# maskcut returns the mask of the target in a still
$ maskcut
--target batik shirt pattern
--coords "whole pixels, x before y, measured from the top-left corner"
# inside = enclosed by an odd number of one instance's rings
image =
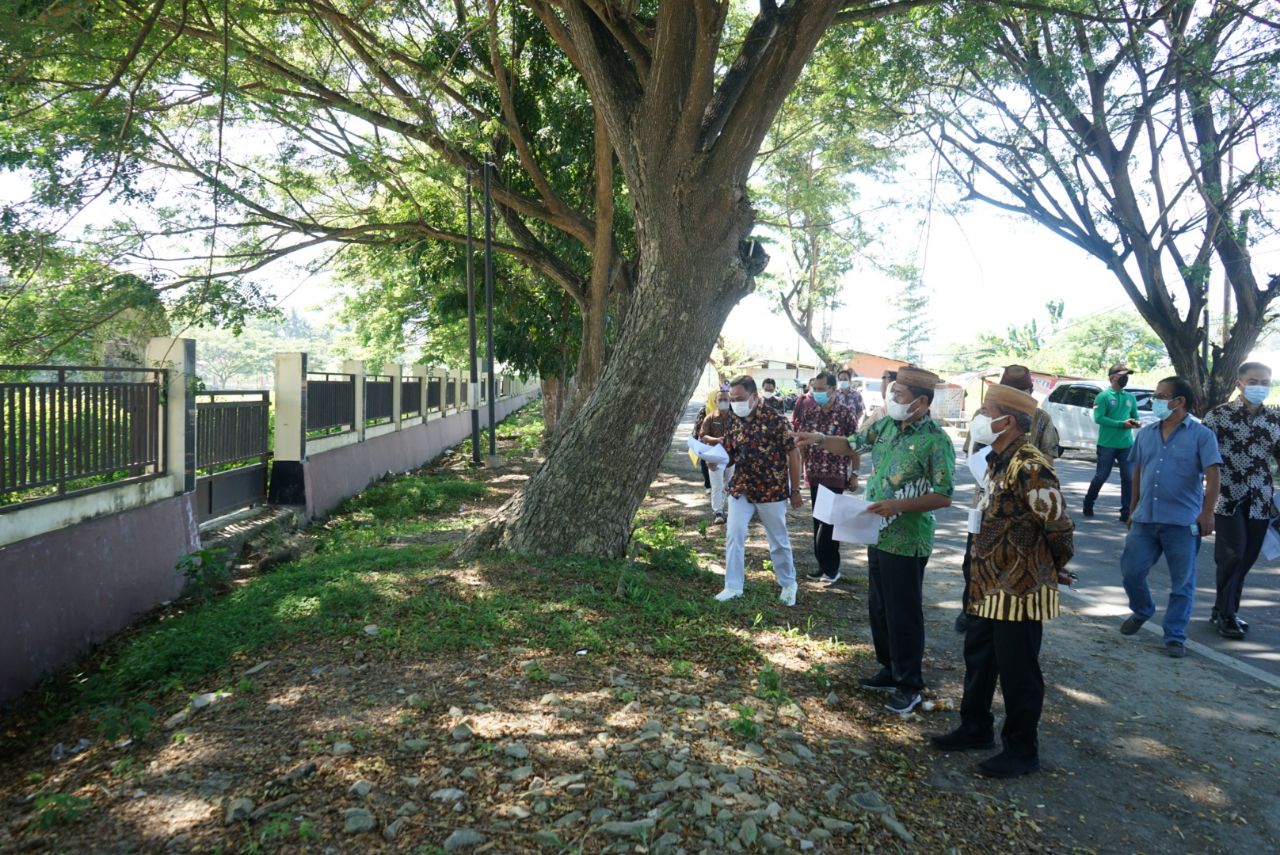
[[[954,491],[955,452],[951,439],[933,419],[927,416],[904,427],[888,416],[848,438],[851,448],[859,452],[872,451],[873,472],[867,483],[866,498],[872,502],[894,499],[908,499],[935,493],[950,497]],[[893,554],[911,557],[926,557],[932,552],[935,520],[932,512],[909,512],[892,517],[880,533],[876,548]]]
[[[848,409],[853,415],[855,424],[860,423],[865,412],[865,404],[860,392],[852,388],[842,390],[838,389],[834,392],[835,403]]]
[[[798,432],[818,432],[831,436],[845,437],[856,433],[857,421],[852,412],[845,407],[835,404],[823,409],[813,398],[807,397],[798,401],[792,415],[792,428]],[[806,480],[810,486],[824,485],[830,488],[845,489],[852,471],[852,458],[830,453],[816,446],[810,446],[803,451]]]
[[[1273,506],[1274,489],[1270,466],[1272,459],[1280,460],[1280,411],[1265,407],[1254,416],[1242,400],[1223,404],[1211,411],[1202,423],[1216,434],[1223,462],[1220,472],[1221,489],[1214,512],[1220,515],[1232,516],[1243,506],[1250,519],[1269,519],[1274,515]]]
[[[795,446],[795,441],[789,432],[789,424],[784,416],[767,407],[757,406],[754,412],[746,418],[732,416],[728,418],[724,447],[736,469],[725,491],[732,497],[742,497],[755,504],[783,501],[789,498],[788,454]]]
[[[1073,556],[1073,524],[1065,509],[1065,500],[1049,459],[1024,436],[1000,453],[992,451],[988,459],[988,469],[983,481],[982,520],[979,532],[972,539],[968,613],[989,619],[1015,621],[1052,619],[1060,614],[1057,574]]]

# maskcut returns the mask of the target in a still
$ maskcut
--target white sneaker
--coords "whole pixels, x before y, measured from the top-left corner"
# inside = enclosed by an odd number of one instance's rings
[[[734,591],[729,589],[725,589],[715,595],[714,599],[719,602],[725,602],[732,599],[737,598],[742,596],[743,591]]]
[[[795,605],[798,585],[793,583],[793,584],[781,587],[780,602],[786,606],[791,607]]]

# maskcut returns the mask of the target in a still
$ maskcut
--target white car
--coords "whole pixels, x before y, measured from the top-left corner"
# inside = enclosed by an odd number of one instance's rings
[[[877,408],[883,408],[884,402],[882,380],[878,378],[856,377],[851,379],[851,387],[860,393],[867,411]]]
[[[1051,418],[1059,434],[1059,443],[1064,448],[1094,451],[1097,445],[1098,426],[1093,419],[1093,407],[1096,396],[1107,386],[1100,382],[1085,381],[1058,384],[1041,406]],[[1151,402],[1154,390],[1143,388],[1125,388],[1136,398],[1139,412],[1138,418],[1144,426],[1158,420],[1151,412]]]

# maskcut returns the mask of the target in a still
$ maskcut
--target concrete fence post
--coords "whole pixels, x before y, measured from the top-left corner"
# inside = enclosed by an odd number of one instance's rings
[[[191,339],[163,337],[156,337],[149,340],[146,350],[146,360],[149,367],[168,370],[167,381],[164,388],[164,418],[161,433],[161,445],[160,457],[164,471],[171,480],[175,494],[188,493],[195,491],[196,470],[195,425],[195,341]]]
[[[424,422],[427,420],[428,412],[427,406],[429,378],[429,370],[427,366],[418,364],[411,367],[410,372],[412,377],[419,379],[420,382],[419,389],[420,398],[419,403],[418,412]]]
[[[402,365],[398,363],[387,363],[380,365],[379,374],[390,376],[392,392],[392,423],[397,431],[401,429],[401,425],[403,410],[401,379]]]
[[[275,372],[273,398],[275,420],[272,470],[267,499],[273,504],[292,505],[305,504],[304,464],[306,457],[307,385],[308,355],[302,352],[277,352],[275,356]]]
[[[354,422],[353,426],[357,434],[357,441],[361,442],[365,441],[365,363],[360,360],[344,360],[342,364],[342,373],[353,375],[353,380],[355,391]]]

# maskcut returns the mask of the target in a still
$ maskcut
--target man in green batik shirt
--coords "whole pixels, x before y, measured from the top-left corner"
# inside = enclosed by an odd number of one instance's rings
[[[933,547],[934,523],[933,511],[949,506],[954,488],[955,453],[951,439],[928,413],[940,378],[921,368],[907,367],[899,370],[887,407],[888,415],[848,438],[812,433],[796,434],[799,446],[817,445],[830,453],[850,455],[871,451],[874,471],[866,486],[870,510],[888,519],[875,545],[868,548],[869,578],[869,613],[873,642],[881,672],[859,680],[863,687],[893,693],[886,707],[903,715],[912,711],[921,701],[924,634],[922,587],[924,570]]]

